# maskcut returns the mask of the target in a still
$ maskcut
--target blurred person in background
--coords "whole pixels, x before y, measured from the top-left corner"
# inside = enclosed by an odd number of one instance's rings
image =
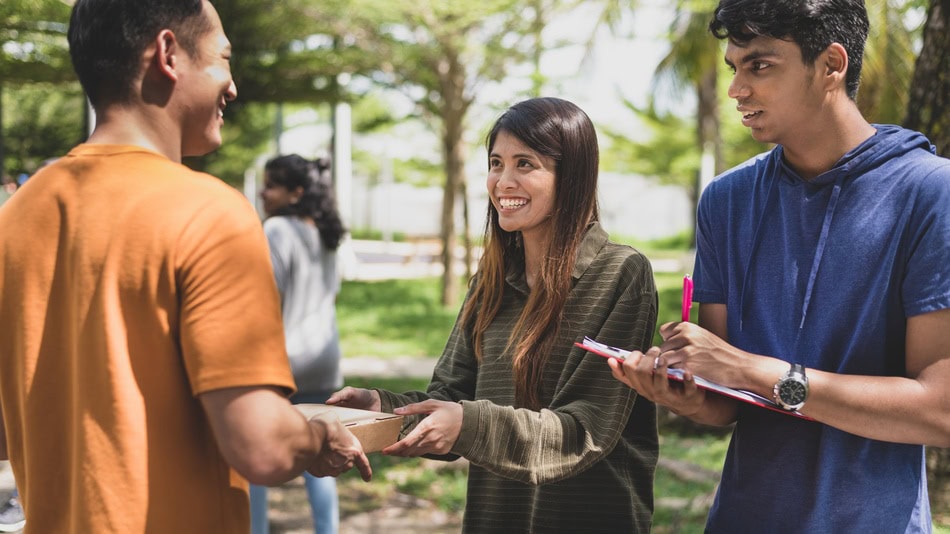
[[[324,403],[331,393],[342,386],[340,367],[341,354],[335,306],[340,286],[336,252],[346,232],[339,215],[332,186],[328,178],[329,162],[324,159],[310,161],[295,154],[276,157],[265,164],[264,188],[260,194],[266,218],[264,228],[280,298],[287,352],[298,391],[290,400],[295,403]],[[336,480],[331,477],[320,478],[304,474],[315,532],[319,534],[334,534],[338,531],[339,518]],[[251,485],[252,534],[269,533],[267,487]]]

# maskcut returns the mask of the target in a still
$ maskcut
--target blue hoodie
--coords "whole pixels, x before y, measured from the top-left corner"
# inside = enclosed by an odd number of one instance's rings
[[[809,368],[845,374],[905,377],[906,319],[950,306],[950,160],[936,157],[928,140],[921,134],[894,126],[876,125],[877,133],[841,158],[832,169],[806,182],[784,162],[781,145],[723,174],[706,189],[699,204],[694,301],[727,304],[729,343],[747,351],[803,364]],[[707,523],[708,532],[931,532],[923,447],[866,439],[820,424],[741,404],[718,493]]]

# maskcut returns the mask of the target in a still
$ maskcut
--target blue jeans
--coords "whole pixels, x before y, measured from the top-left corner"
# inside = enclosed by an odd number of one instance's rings
[[[337,534],[339,525],[339,509],[335,477],[315,477],[305,472],[304,477],[313,520],[315,534]],[[269,534],[267,487],[251,484],[250,492],[251,534]],[[328,398],[329,394],[321,395],[295,395],[291,400],[295,403],[323,403]]]

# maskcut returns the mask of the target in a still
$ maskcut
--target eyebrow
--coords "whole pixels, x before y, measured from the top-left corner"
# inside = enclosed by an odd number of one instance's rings
[[[764,50],[754,50],[749,52],[740,58],[739,63],[744,64],[767,57],[774,57],[778,55],[776,51],[772,49],[766,49]],[[727,65],[731,67],[735,67],[735,64],[726,57],[724,57],[724,60]]]
[[[538,156],[528,153],[520,153],[510,156],[515,159],[520,158],[525,158],[538,159]],[[502,156],[496,152],[492,152],[488,157],[496,157],[501,158]]]

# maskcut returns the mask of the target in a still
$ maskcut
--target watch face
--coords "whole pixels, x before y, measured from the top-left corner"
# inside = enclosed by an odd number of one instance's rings
[[[794,380],[784,380],[779,387],[778,396],[785,405],[794,406],[804,402],[807,395],[807,390],[806,385],[801,382]]]

